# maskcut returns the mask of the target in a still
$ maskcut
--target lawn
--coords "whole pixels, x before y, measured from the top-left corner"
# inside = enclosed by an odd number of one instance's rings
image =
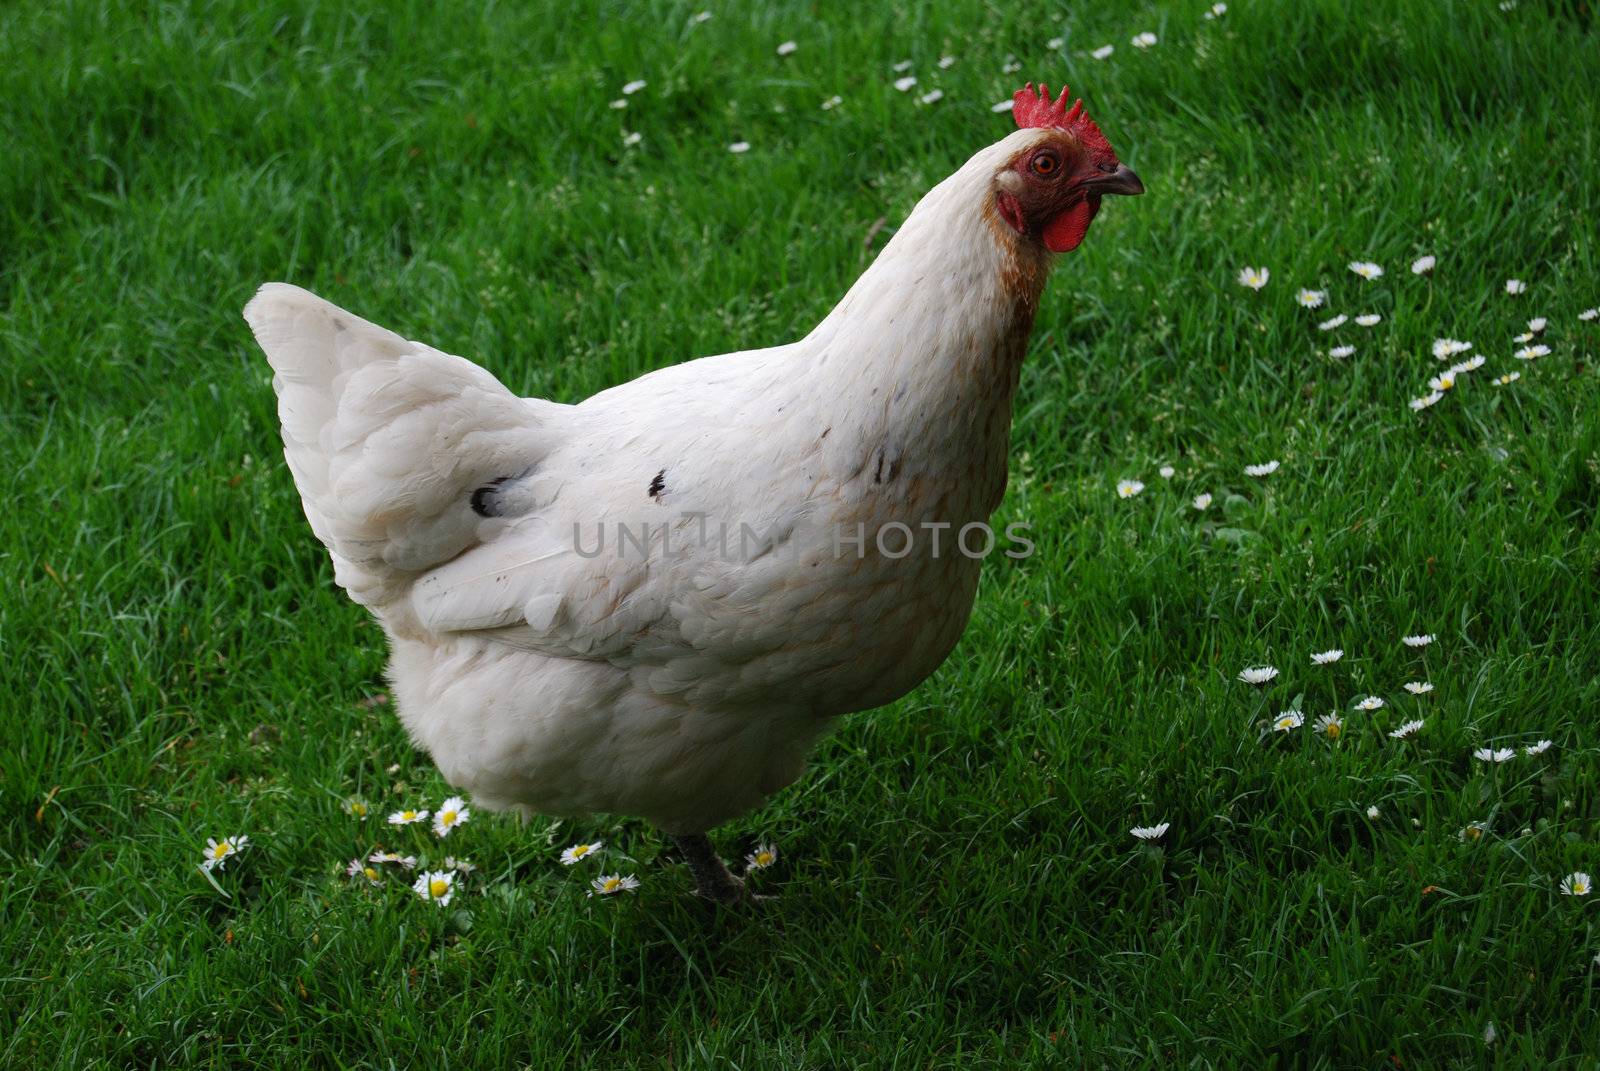
[[[0,515],[0,684],[11,698],[0,761],[0,1059],[4,1067],[1353,1067],[1600,1066],[1600,898],[1561,894],[1567,874],[1600,871],[1600,394],[1596,390],[1600,292],[1600,30],[1587,0],[1316,0],[1162,4],[802,4],[602,3],[582,9],[514,3],[64,2],[0,6],[0,465],[13,506]],[[845,719],[798,783],[714,837],[730,860],[770,841],[780,857],[751,883],[778,898],[746,911],[709,910],[658,833],[625,817],[561,823],[477,813],[445,841],[382,816],[451,794],[384,701],[382,633],[336,586],[282,462],[269,373],[238,312],[262,280],[292,280],[406,335],[479,360],[520,393],[572,401],[666,363],[798,338],[827,312],[926,190],[1012,126],[991,108],[1027,79],[1070,82],[1149,194],[1111,201],[1047,288],[1017,402],[1010,486],[996,523],[1030,523],[1038,553],[990,560],[968,634],[938,675],[893,707]],[[475,863],[447,908],[423,901],[394,864],[371,887],[344,868],[376,848]],[[1409,406],[1450,363],[1430,352],[1436,338],[1468,340],[1487,360],[1426,409]],[[198,867],[207,838],[242,834],[250,845],[209,876]],[[637,892],[586,897],[599,873],[636,874]],[[561,848],[601,839],[600,858],[562,866]],[[1267,664],[1280,674],[1259,688],[1237,674]],[[1245,266],[1271,270],[1259,291],[1239,284]],[[1314,723],[1338,710],[1337,741]]]

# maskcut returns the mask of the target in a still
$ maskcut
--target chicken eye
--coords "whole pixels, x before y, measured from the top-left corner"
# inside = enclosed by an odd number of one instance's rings
[[[1052,176],[1059,170],[1060,164],[1059,158],[1052,152],[1047,151],[1036,154],[1031,163],[1031,168],[1035,174],[1044,177]]]

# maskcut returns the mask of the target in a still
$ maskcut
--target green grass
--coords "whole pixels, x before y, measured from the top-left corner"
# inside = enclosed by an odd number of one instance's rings
[[[699,3],[591,4],[579,19],[511,4],[65,3],[0,7],[0,462],[11,507],[0,516],[0,683],[11,697],[0,761],[0,1066],[524,1067],[1597,1066],[1597,904],[1557,894],[1564,873],[1600,870],[1600,601],[1598,325],[1576,317],[1600,301],[1600,44],[1591,3],[1236,1],[1223,20],[1202,21],[1203,4],[747,5],[691,27]],[[343,879],[343,861],[378,844],[440,854],[436,845],[342,813],[344,800],[435,805],[447,789],[381,704],[382,634],[335,586],[282,465],[267,369],[237,313],[261,280],[287,278],[406,334],[482,361],[518,391],[572,401],[667,362],[796,338],[825,314],[920,195],[1010,125],[988,109],[1024,79],[1070,80],[1150,194],[1111,203],[1048,288],[1018,400],[1011,488],[998,520],[1031,522],[1040,553],[991,563],[964,643],[934,679],[892,708],[847,719],[800,782],[717,837],[730,857],[771,836],[783,858],[756,883],[781,898],[757,912],[714,915],[687,898],[688,876],[639,822],[529,823],[480,814],[447,843],[482,867],[449,910]],[[1309,731],[1261,740],[1257,724],[1301,694],[1308,720],[1371,691],[1390,700],[1330,746]],[[555,851],[580,837],[604,837],[613,868],[641,876],[636,896],[591,901]],[[1477,341],[1490,362],[1431,411],[1413,414],[1441,334]],[[1385,314],[1341,363],[1314,324],[1332,311]],[[194,868],[205,837],[241,831],[256,845],[209,883]],[[1517,363],[1510,340],[1530,315],[1549,316],[1550,357]],[[1556,746],[1488,771],[1470,751],[1541,738]],[[888,86],[906,57],[936,106]],[[1160,849],[1135,849],[1129,825],[1171,821]],[[1232,678],[1263,661],[1284,671],[1263,693]],[[1272,269],[1260,294],[1233,282],[1245,263]],[[1328,310],[1295,307],[1298,286],[1330,289]],[[1415,742],[1385,735],[1410,715],[1428,718]],[[620,113],[606,106],[636,76],[650,82]],[[1388,267],[1376,283],[1347,272],[1353,258]],[[1270,457],[1284,467],[1261,482],[1240,467]],[[1440,256],[1432,277],[1405,270],[1422,251]],[[1126,475],[1150,485],[1125,502],[1111,488]],[[1336,645],[1344,661],[1313,669],[1308,653]],[[1439,635],[1424,653],[1398,643],[1419,630]]]

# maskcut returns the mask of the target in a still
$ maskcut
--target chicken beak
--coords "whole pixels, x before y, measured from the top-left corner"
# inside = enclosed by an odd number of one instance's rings
[[[1132,196],[1144,194],[1144,187],[1137,174],[1125,165],[1119,163],[1115,171],[1094,183],[1094,191],[1099,194],[1116,194]]]

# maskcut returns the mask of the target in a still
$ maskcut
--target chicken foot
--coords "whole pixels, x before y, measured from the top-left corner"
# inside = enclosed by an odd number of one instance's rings
[[[671,838],[682,853],[696,881],[695,894],[718,904],[734,904],[748,899],[743,882],[730,872],[705,834],[671,834]]]

